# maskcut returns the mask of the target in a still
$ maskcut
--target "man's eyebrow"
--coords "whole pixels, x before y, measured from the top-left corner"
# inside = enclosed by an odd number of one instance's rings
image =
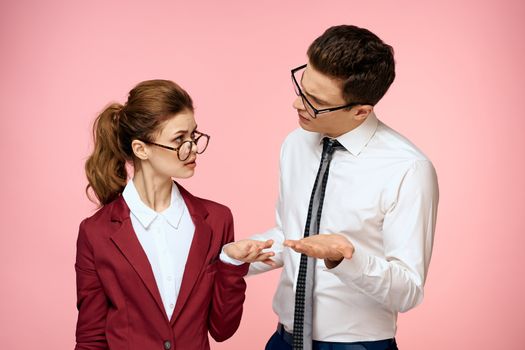
[[[300,80],[301,86],[301,88],[304,94],[318,104],[323,105],[329,105],[329,103],[313,95],[305,90],[303,84],[302,85],[303,77],[302,75]]]
[[[323,105],[329,105],[329,103],[309,93],[303,88],[303,93],[318,104]]]

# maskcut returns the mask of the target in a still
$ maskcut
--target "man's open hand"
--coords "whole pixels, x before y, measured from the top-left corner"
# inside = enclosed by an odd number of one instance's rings
[[[344,259],[351,259],[355,249],[351,242],[341,235],[335,234],[319,234],[311,236],[298,240],[284,240],[284,246],[288,247],[299,253],[312,257],[325,260],[325,264],[328,268],[332,268],[336,266]]]

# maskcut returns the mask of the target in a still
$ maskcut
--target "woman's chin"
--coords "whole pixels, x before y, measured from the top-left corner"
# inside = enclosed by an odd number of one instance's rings
[[[194,175],[195,171],[194,169],[185,169],[182,171],[177,172],[177,174],[172,175],[173,178],[186,179],[191,177]]]

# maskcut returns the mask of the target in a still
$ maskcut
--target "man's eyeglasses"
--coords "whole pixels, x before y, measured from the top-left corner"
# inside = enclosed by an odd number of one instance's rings
[[[196,132],[195,136],[192,140],[188,140],[184,141],[177,147],[172,147],[156,143],[155,142],[143,141],[144,143],[153,145],[177,152],[178,159],[181,161],[185,161],[189,158],[194,144],[195,144],[197,148],[196,153],[201,154],[205,151],[207,147],[209,142],[210,136],[206,134]]]
[[[315,108],[312,104],[306,97],[300,87],[298,79],[300,82],[301,78],[297,79],[299,74],[297,73],[307,67],[306,63],[305,65],[300,66],[291,70],[291,76],[294,88],[296,94],[301,97],[306,110],[312,118],[317,118],[318,115],[327,113],[343,109],[350,108],[357,105],[364,105],[368,103],[361,103],[357,102],[348,104],[346,105],[328,108],[320,109]]]

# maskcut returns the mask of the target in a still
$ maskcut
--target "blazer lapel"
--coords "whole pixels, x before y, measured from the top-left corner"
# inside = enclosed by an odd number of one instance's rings
[[[167,321],[167,317],[152,269],[148,259],[134,231],[129,214],[129,209],[121,195],[115,203],[111,214],[112,220],[120,223],[120,227],[111,235],[111,239],[135,270],[141,279]]]
[[[173,325],[183,309],[200,274],[203,269],[207,254],[209,250],[212,236],[212,230],[205,220],[208,214],[206,208],[192,195],[181,186],[177,185],[191,216],[195,226],[195,230],[184,272],[181,286],[174,311],[171,320],[171,324]]]

